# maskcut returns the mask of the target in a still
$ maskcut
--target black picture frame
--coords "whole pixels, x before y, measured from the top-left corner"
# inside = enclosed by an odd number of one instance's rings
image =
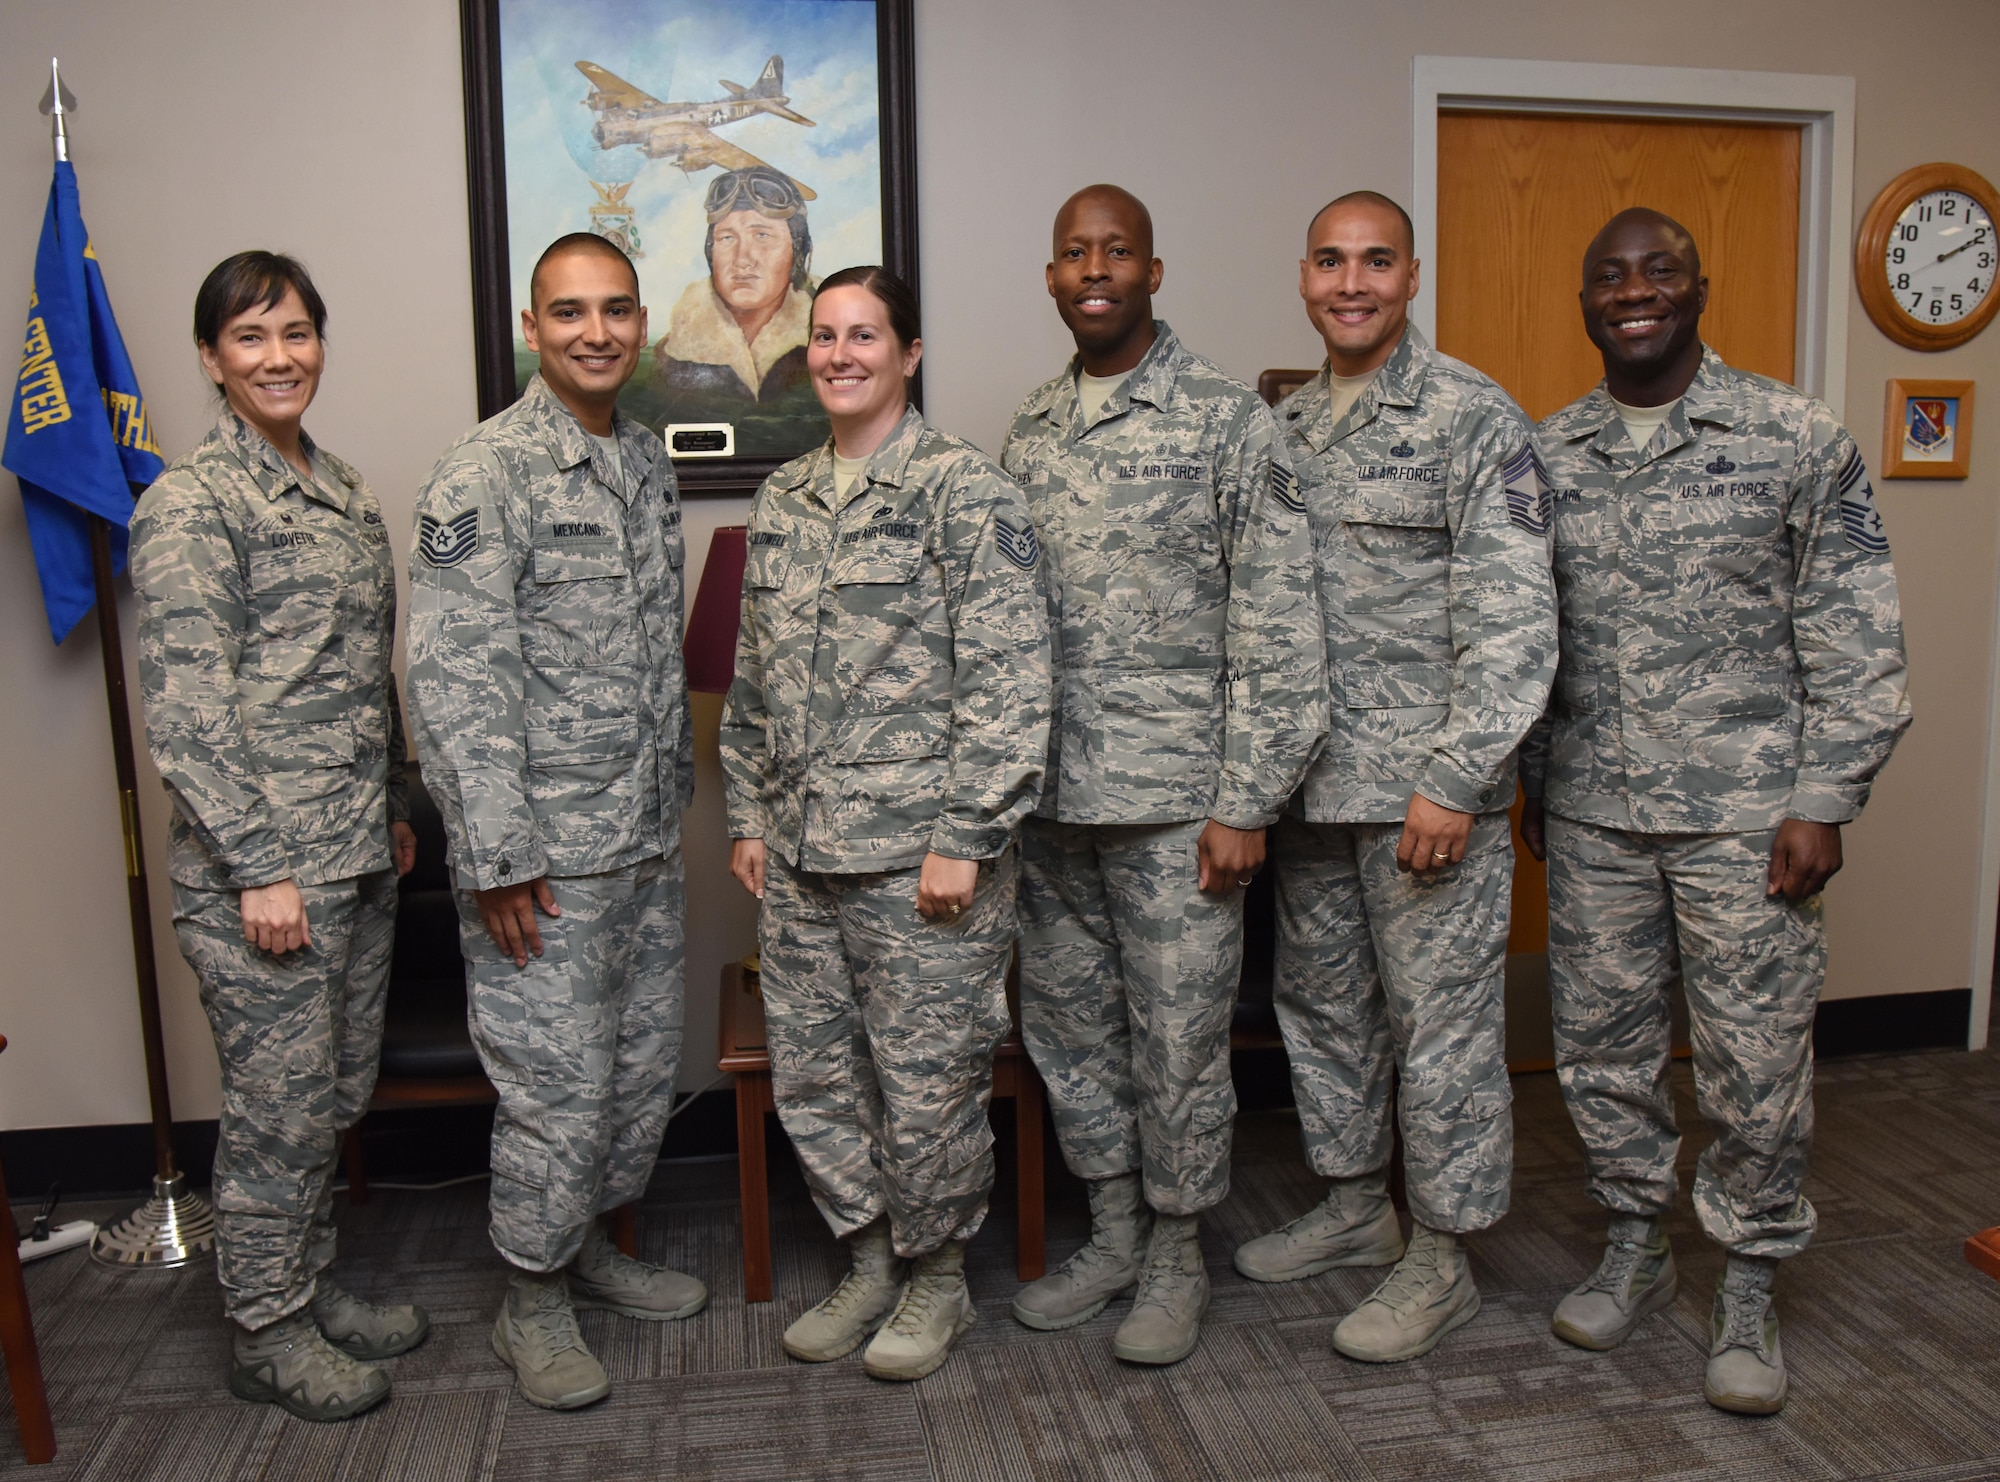
[[[460,0],[478,412],[482,421],[509,406],[521,393],[515,381],[500,36],[499,0]],[[875,0],[877,21],[883,263],[919,293],[913,22],[913,0]],[[751,493],[783,460],[775,458],[735,457],[674,460],[683,497],[727,496]],[[921,371],[911,386],[912,399],[921,407]]]

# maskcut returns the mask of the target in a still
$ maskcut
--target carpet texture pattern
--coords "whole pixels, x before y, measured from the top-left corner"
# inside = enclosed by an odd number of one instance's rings
[[[9,1405],[0,1404],[0,1476],[102,1482],[608,1482],[644,1478],[937,1482],[1402,1479],[1985,1479],[2000,1476],[2000,1286],[1961,1260],[1964,1236],[2000,1220],[2000,1056],[1937,1052],[1828,1062],[1818,1070],[1818,1136],[1809,1191],[1822,1216],[1816,1245],[1781,1272],[1779,1294],[1792,1397],[1782,1416],[1756,1421],[1715,1412],[1700,1397],[1709,1305],[1722,1257],[1696,1229],[1685,1198],[1693,1157],[1704,1142],[1685,1065],[1675,1067],[1684,1149],[1683,1202],[1669,1224],[1683,1278],[1680,1299],[1610,1355],[1569,1349],[1549,1333],[1551,1307],[1596,1264],[1605,1219],[1582,1194],[1581,1153],[1551,1074],[1516,1078],[1517,1168],[1511,1216],[1471,1244],[1483,1312],[1422,1361],[1374,1368],[1338,1356],[1331,1331],[1378,1275],[1354,1270],[1278,1287],[1239,1279],[1229,1251],[1320,1198],[1288,1113],[1248,1113],[1239,1125],[1233,1192],[1202,1232],[1215,1296],[1201,1347],[1183,1364],[1154,1372],[1120,1365],[1108,1344],[1126,1303],[1067,1333],[1034,1334],[1013,1323],[1011,1174],[1004,1157],[995,1211],[971,1252],[979,1322],[941,1372],[913,1386],[871,1382],[856,1356],[822,1367],[790,1362],[778,1343],[785,1323],[832,1287],[842,1263],[773,1127],[774,1303],[742,1303],[733,1161],[662,1165],[641,1215],[642,1256],[700,1274],[715,1290],[710,1309],[689,1322],[652,1326],[592,1312],[581,1321],[616,1386],[608,1402],[582,1413],[548,1414],[521,1402],[487,1343],[505,1277],[485,1238],[484,1186],[377,1194],[367,1207],[342,1210],[341,1280],[362,1294],[421,1300],[435,1324],[426,1345],[392,1364],[392,1400],[361,1420],[317,1427],[227,1395],[227,1339],[211,1266],[175,1273],[110,1273],[71,1253],[27,1268],[61,1450],[50,1467],[24,1467]],[[1088,1230],[1082,1185],[1052,1167],[1049,1208],[1051,1260],[1071,1251]]]

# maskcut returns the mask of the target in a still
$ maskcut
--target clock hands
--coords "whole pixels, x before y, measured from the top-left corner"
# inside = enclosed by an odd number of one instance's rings
[[[1938,255],[1934,262],[1940,263],[1976,245],[1976,241],[1967,241],[1952,249]]]

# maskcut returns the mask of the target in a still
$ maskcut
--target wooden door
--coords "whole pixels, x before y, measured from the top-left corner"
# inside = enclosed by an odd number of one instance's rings
[[[1490,374],[1538,421],[1584,394],[1602,378],[1602,359],[1583,333],[1578,299],[1583,249],[1611,215],[1629,206],[1647,205],[1678,219],[1696,237],[1711,295],[1702,323],[1703,339],[1732,365],[1787,381],[1793,380],[1797,301],[1800,129],[1796,126],[1670,119],[1452,111],[1438,117],[1438,244],[1435,264],[1426,264],[1429,291],[1437,293],[1438,347]],[[1547,946],[1547,899],[1544,867],[1520,850],[1515,873],[1510,954],[1540,963]],[[1509,995],[1509,1057],[1518,1069],[1549,1064],[1546,993],[1525,992]],[[1510,973],[1533,983],[1540,973]]]

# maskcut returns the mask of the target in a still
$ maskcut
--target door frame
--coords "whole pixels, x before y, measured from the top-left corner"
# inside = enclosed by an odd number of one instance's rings
[[[1438,115],[1440,111],[1509,111],[1793,124],[1801,126],[1795,373],[1801,388],[1825,401],[1844,422],[1851,267],[1846,242],[1852,219],[1855,83],[1853,77],[1512,59],[1418,55],[1414,60],[1413,207],[1419,259],[1433,262],[1437,248]],[[1413,304],[1413,316],[1425,335],[1435,341],[1435,295],[1423,295]]]

